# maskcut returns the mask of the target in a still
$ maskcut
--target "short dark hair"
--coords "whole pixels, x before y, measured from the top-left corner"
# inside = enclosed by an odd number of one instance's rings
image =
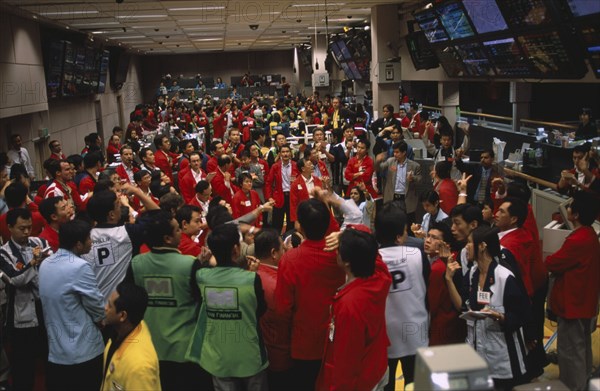
[[[527,204],[521,200],[517,198],[513,197],[508,197],[502,202],[506,202],[511,203],[507,209],[511,217],[517,217],[517,226],[522,227],[527,217],[528,211]]]
[[[480,243],[485,243],[488,251],[493,258],[499,259],[501,254],[501,250],[500,243],[498,235],[498,229],[484,226],[476,227],[471,234],[473,239],[474,249],[474,254],[477,259],[478,253],[478,247]]]
[[[15,209],[10,209],[6,214],[6,222],[8,226],[14,226],[16,223],[18,218],[20,218],[24,220],[27,220],[32,218],[32,214],[31,213],[28,209],[24,208],[13,208]]]
[[[51,160],[48,164],[48,169],[47,169],[49,174],[52,178],[56,178],[57,174],[61,171],[61,163],[65,162],[68,163],[66,160],[62,160],[50,159]]]
[[[527,184],[518,181],[514,181],[507,184],[506,189],[507,196],[517,198],[523,201],[523,202],[528,203],[531,197],[531,190]]]
[[[109,179],[99,179],[94,186],[93,192],[94,194],[106,191],[113,191],[115,184]]]
[[[309,240],[320,240],[324,238],[330,223],[330,212],[325,203],[319,200],[313,198],[302,202],[298,205],[297,212],[298,221],[304,233]]]
[[[238,227],[234,224],[220,224],[213,228],[207,239],[208,246],[216,260],[218,265],[224,266],[224,265],[232,265],[231,253],[235,244],[239,245],[239,234]]]
[[[570,206],[572,214],[577,213],[578,215],[578,221],[585,226],[591,226],[600,212],[600,199],[595,193],[584,191],[578,191],[573,194],[573,200]]]
[[[55,197],[51,197],[43,200],[42,201],[39,206],[39,212],[49,224],[52,220],[52,214],[56,214],[56,205],[65,198],[58,196]]]
[[[149,148],[145,147],[141,149],[139,155],[140,159],[145,159],[148,151],[153,151]]]
[[[146,213],[145,220],[145,231],[147,243],[150,248],[159,247],[165,245],[164,236],[171,236],[173,233],[173,228],[171,224],[173,217],[171,213],[165,210],[158,210],[151,213]]]
[[[123,281],[117,285],[116,290],[119,296],[114,303],[116,311],[119,312],[123,311],[127,312],[127,318],[130,323],[135,326],[141,322],[144,316],[148,302],[148,295],[145,289],[142,287],[132,283]]]
[[[403,236],[406,230],[407,218],[406,213],[397,206],[391,203],[385,205],[379,213],[377,213],[375,220],[375,229],[377,241],[383,246],[390,246],[395,244],[398,236]]]
[[[232,160],[228,155],[224,154],[221,154],[217,159],[217,163],[219,167],[223,167],[226,165],[231,163],[232,161]]]
[[[6,187],[4,196],[5,196],[6,205],[10,208],[19,208],[25,201],[27,197],[28,191],[27,187],[23,183],[19,182],[15,182],[10,184]]]
[[[251,174],[250,174],[246,172],[243,172],[239,175],[238,180],[238,186],[240,186],[241,187],[245,179],[253,180]]]
[[[101,152],[99,151],[93,151],[95,152],[91,152],[87,153],[83,159],[84,167],[86,169],[96,167],[99,162],[102,164],[104,163],[104,158]]]
[[[69,155],[66,160],[71,164],[73,164],[77,170],[83,163],[83,158],[81,155],[77,154],[71,154],[73,155]]]
[[[449,225],[442,221],[438,222],[433,220],[429,225],[429,231],[434,229],[442,232],[443,240],[446,243],[453,249],[455,244],[455,239],[452,233],[451,228]]]
[[[200,208],[194,205],[184,205],[178,209],[176,213],[176,218],[180,227],[182,227],[184,221],[188,223],[192,220],[192,218],[193,212],[197,212],[200,213]]]
[[[495,153],[494,153],[493,149],[489,148],[487,148],[482,151],[482,155],[484,153],[488,153],[492,159],[493,158],[495,157]]]
[[[143,169],[134,173],[134,180],[136,183],[141,182],[142,179],[147,175],[151,175],[151,173],[147,170]]]
[[[392,146],[393,150],[397,150],[400,152],[407,152],[408,148],[408,147],[407,143],[403,140],[397,142]]]
[[[99,225],[107,222],[108,216],[110,211],[114,210],[117,198],[116,194],[112,191],[107,190],[103,190],[98,192],[95,192],[89,200],[87,205],[87,209],[88,213],[92,219],[96,221]]]
[[[159,149],[162,145],[165,138],[168,140],[169,139],[168,136],[162,134],[158,134],[160,135],[155,136],[153,142],[156,148]]]
[[[352,274],[356,277],[366,278],[372,276],[375,270],[375,263],[378,252],[377,242],[373,236],[366,232],[350,228],[342,232],[339,242],[339,254],[342,260],[349,263]]]
[[[164,210],[169,211],[177,210],[184,202],[183,198],[180,194],[176,193],[167,192],[167,193],[162,195],[159,200],[160,204],[160,208]]]
[[[125,145],[122,145],[119,151],[120,155],[123,155],[123,151],[127,149],[131,150],[133,153],[133,148],[129,145],[127,144],[123,144]]]
[[[421,203],[426,202],[430,203],[430,204],[434,205],[440,201],[440,200],[439,196],[437,192],[433,190],[430,190],[426,191],[420,195],[419,200]]]
[[[83,220],[79,219],[75,219],[65,223],[60,226],[59,231],[59,247],[64,249],[71,250],[76,246],[78,242],[83,243],[90,237],[92,226],[87,222]]]
[[[461,217],[465,222],[470,223],[476,220],[480,226],[483,220],[482,212],[480,208],[474,205],[468,204],[459,204],[454,207],[451,212],[451,218],[457,217]]]
[[[195,188],[195,192],[197,193],[201,193],[210,187],[210,183],[208,181],[204,180],[200,180],[196,185]]]
[[[209,152],[211,153],[216,152],[217,148],[218,145],[223,143],[219,140],[213,140],[209,146]]]
[[[51,150],[53,148],[53,144],[59,141],[55,139],[54,139],[50,141],[48,145]]]
[[[383,107],[384,111],[386,108],[389,112],[394,113],[394,108],[392,104],[384,104]]]
[[[117,132],[121,132],[124,130],[119,126],[114,126],[112,130],[112,133],[113,135],[117,133]]]
[[[269,257],[271,254],[271,250],[279,248],[280,244],[280,236],[275,229],[263,229],[257,233],[254,238],[254,254],[257,258],[261,259]]]
[[[309,161],[310,152],[306,152],[304,158],[298,160],[296,163],[298,171],[301,171],[304,167],[305,166],[307,161]]]
[[[371,145],[370,141],[366,138],[362,137],[357,140],[357,144],[360,143],[361,143],[365,144],[367,151],[368,154]]]
[[[451,163],[447,161],[440,161],[435,164],[435,168],[436,174],[440,179],[446,179],[450,178],[450,175],[452,167],[452,163]]]

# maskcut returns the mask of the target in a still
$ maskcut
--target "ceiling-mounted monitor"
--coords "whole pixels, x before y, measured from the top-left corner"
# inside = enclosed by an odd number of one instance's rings
[[[439,5],[436,9],[439,15],[440,20],[450,39],[454,40],[471,37],[475,34],[465,10],[459,2],[452,2]]]
[[[538,26],[546,26],[553,22],[550,11],[546,5],[544,0],[499,0],[497,3],[501,10],[506,21],[511,28],[520,28]]]
[[[574,17],[582,17],[596,14],[600,13],[600,1],[596,0],[567,0],[570,10]]]
[[[448,36],[441,23],[438,18],[437,12],[432,8],[415,13],[414,15],[415,19],[419,25],[420,28],[424,33],[429,43],[433,43],[440,42],[448,40]]]
[[[514,38],[511,37],[502,39],[486,41],[483,42],[483,46],[488,52],[493,61],[497,75],[507,77],[526,77],[532,74],[532,67],[528,59],[525,59],[519,47]]]
[[[416,70],[423,70],[435,68],[439,67],[439,61],[431,49],[430,45],[422,31],[417,31],[407,35],[406,38],[407,47],[411,57],[414,66]]]
[[[495,76],[494,68],[482,46],[478,43],[466,43],[468,44],[457,45],[455,48],[462,59],[467,76],[480,77],[490,77]]]
[[[462,59],[453,46],[437,46],[434,51],[440,63],[449,77],[465,77],[465,72]]]
[[[506,30],[508,27],[506,22],[502,14],[495,1],[491,0],[463,0],[463,4],[478,34],[482,34]]]
[[[524,35],[518,37],[517,40],[524,52],[525,58],[532,63],[534,75],[531,77],[556,78],[580,78],[584,76],[586,71],[583,59],[574,57],[571,53],[571,51],[562,40],[557,31],[550,31]]]

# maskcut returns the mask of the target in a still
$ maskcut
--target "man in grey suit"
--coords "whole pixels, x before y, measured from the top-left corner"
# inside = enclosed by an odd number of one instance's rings
[[[383,200],[384,204],[393,202],[406,213],[410,222],[414,222],[414,217],[417,206],[418,200],[416,189],[416,185],[421,179],[421,170],[419,164],[407,158],[407,153],[408,147],[406,141],[399,141],[392,146],[394,156],[386,159],[387,153],[385,152],[379,154],[376,158],[375,167],[377,171],[385,172],[385,181],[383,195]]]

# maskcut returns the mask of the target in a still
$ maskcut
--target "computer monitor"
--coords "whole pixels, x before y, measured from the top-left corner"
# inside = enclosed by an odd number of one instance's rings
[[[414,385],[414,390],[493,390],[493,381],[489,374],[488,365],[469,344],[453,344],[449,345],[424,348],[419,348],[416,355]]]

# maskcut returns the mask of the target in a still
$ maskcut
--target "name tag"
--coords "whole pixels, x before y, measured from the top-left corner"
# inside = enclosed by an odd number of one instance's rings
[[[250,207],[251,206],[251,202],[248,200],[246,200],[244,204],[246,207]]]
[[[477,293],[477,300],[478,304],[487,305],[489,305],[491,300],[491,292],[479,291]]]
[[[302,186],[300,185],[297,186],[298,190],[302,190]]]

